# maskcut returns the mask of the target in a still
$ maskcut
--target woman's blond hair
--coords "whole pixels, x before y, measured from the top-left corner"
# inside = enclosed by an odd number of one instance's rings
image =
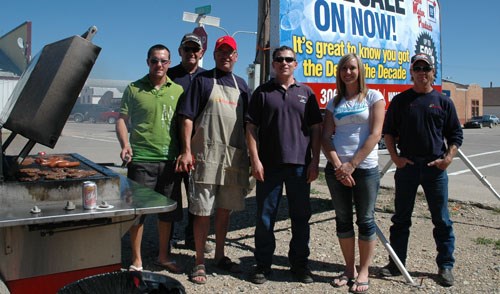
[[[359,73],[358,76],[358,80],[359,94],[358,101],[362,101],[365,98],[368,91],[365,80],[365,69],[363,63],[361,59],[357,54],[353,53],[348,53],[342,57],[339,61],[336,72],[336,77],[337,93],[334,98],[334,105],[337,106],[342,98],[346,95],[346,84],[342,81],[341,77],[341,72],[346,63],[353,59],[355,59],[357,63]]]

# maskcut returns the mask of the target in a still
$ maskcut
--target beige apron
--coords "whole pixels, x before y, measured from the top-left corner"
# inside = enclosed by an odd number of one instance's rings
[[[195,158],[195,168],[193,178],[196,183],[223,185],[241,187],[245,189],[249,188],[249,163],[244,131],[244,121],[243,103],[240,99],[240,92],[235,77],[231,73],[236,88],[216,84],[216,73],[214,69],[214,85],[206,106],[203,111],[194,123],[194,128],[195,132],[191,142],[191,148]]]

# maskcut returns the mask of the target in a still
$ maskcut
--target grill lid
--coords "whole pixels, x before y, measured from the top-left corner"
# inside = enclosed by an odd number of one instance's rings
[[[96,60],[101,48],[91,43],[90,40],[97,30],[94,26],[82,36],[74,36],[46,45],[42,50],[32,61],[21,77],[0,116],[0,126],[10,130],[15,134],[19,134],[37,143],[53,148],[57,141],[75,103]]]

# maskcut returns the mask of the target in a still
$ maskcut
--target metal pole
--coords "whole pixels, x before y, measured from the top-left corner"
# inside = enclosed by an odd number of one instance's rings
[[[266,82],[269,75],[270,69],[270,61],[269,63],[270,53],[268,47],[269,47],[270,37],[270,8],[271,10],[270,0],[258,0],[258,6],[257,35],[257,49],[255,61],[254,63],[260,64],[260,79],[259,84]]]
[[[389,160],[380,172],[380,178],[382,178],[387,172],[392,165],[393,163],[391,159],[389,157]]]
[[[198,63],[198,67],[202,68],[203,66],[203,59],[206,52],[203,52],[203,54],[199,60]],[[204,28],[203,24],[199,23],[198,22],[198,27],[200,27]],[[208,36],[206,42],[208,43]]]
[[[466,165],[479,180],[494,194],[498,200],[500,200],[500,196],[492,186],[489,182],[484,175],[482,175],[467,157],[463,153],[459,148],[458,150],[458,155],[463,161]]]
[[[231,36],[234,38],[236,34],[240,33],[244,33],[249,34],[257,35],[257,32],[251,31],[235,31]]]
[[[493,187],[489,182],[484,175],[482,175],[479,171],[466,156],[459,148],[457,153],[464,163],[479,180],[482,183],[491,191],[498,200],[500,200],[500,195]],[[389,160],[380,172],[380,177],[382,178],[388,170],[392,164],[393,163],[391,159],[389,159]]]
[[[226,35],[230,35],[228,31],[222,27],[218,26],[216,26],[204,23],[206,24],[204,25],[206,25],[217,28],[225,32]]]
[[[392,259],[395,263],[407,282],[409,283],[413,286],[418,286],[413,280],[404,266],[397,255],[394,251],[389,242],[384,235],[378,226],[377,224],[376,226],[376,233],[379,239],[388,252]],[[387,172],[393,163],[391,159],[389,159],[389,160],[385,165],[380,172],[380,178],[382,178]]]
[[[395,263],[407,282],[414,286],[418,286],[417,285],[413,280],[395,252],[394,251],[389,242],[385,237],[377,224],[376,226],[376,233],[379,239],[388,252],[392,259]],[[386,173],[389,169],[393,163],[391,159],[389,159],[389,160],[385,165],[380,172],[380,178],[382,178]]]
[[[402,263],[401,262],[399,258],[392,248],[389,242],[385,237],[379,228],[377,224],[376,227],[376,233],[379,239],[382,243],[395,263],[407,282],[414,286],[418,286],[413,280]]]

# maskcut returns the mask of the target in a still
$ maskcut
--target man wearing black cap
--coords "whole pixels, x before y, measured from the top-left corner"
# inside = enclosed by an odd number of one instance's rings
[[[249,88],[242,78],[233,74],[232,70],[238,58],[236,41],[230,36],[223,36],[216,40],[214,54],[216,67],[196,75],[187,92],[179,101],[177,112],[181,120],[182,150],[177,162],[177,172],[191,172],[194,185],[194,192],[189,198],[190,205],[189,210],[195,215],[194,224],[194,233],[196,252],[195,265],[189,278],[193,283],[204,284],[207,280],[204,256],[204,250],[210,226],[210,215],[215,212],[215,230],[216,244],[214,260],[217,268],[233,273],[241,271],[238,265],[225,256],[224,247],[229,224],[230,212],[244,210],[245,198],[249,185],[249,164],[244,132],[244,118],[249,96]]]
[[[195,34],[189,33],[184,35],[178,49],[179,56],[181,57],[181,63],[170,69],[167,73],[168,77],[172,79],[172,81],[182,86],[185,94],[194,76],[199,73],[206,70],[198,65],[200,60],[203,56],[204,52],[201,39]],[[195,250],[193,231],[193,223],[194,215],[189,212],[188,215],[188,222],[185,228],[185,248],[188,249]],[[188,178],[187,173],[183,173],[183,179],[185,186],[187,192],[188,190]],[[205,252],[209,253],[213,250],[209,244],[207,243],[205,247]]]
[[[397,168],[395,175],[395,213],[391,220],[393,224],[390,229],[390,243],[398,257],[404,265],[406,260],[412,213],[418,186],[422,185],[434,225],[433,235],[438,253],[436,259],[438,267],[438,276],[440,284],[447,287],[454,285],[454,278],[452,272],[455,260],[453,255],[455,239],[447,205],[448,201],[448,178],[446,170],[451,163],[463,140],[463,134],[455,108],[451,100],[432,88],[435,73],[434,62],[428,54],[419,53],[412,57],[410,72],[414,87],[395,96],[391,102],[386,114],[383,130],[386,145],[391,157]],[[401,275],[394,261],[391,258],[389,263],[379,272],[383,276],[392,276]]]
[[[206,70],[198,66],[199,61],[203,56],[204,52],[201,40],[198,35],[191,33],[187,33],[182,39],[178,49],[179,56],[181,57],[181,63],[169,69],[167,75],[176,83],[180,85],[184,88],[184,91],[186,91],[195,75]]]

